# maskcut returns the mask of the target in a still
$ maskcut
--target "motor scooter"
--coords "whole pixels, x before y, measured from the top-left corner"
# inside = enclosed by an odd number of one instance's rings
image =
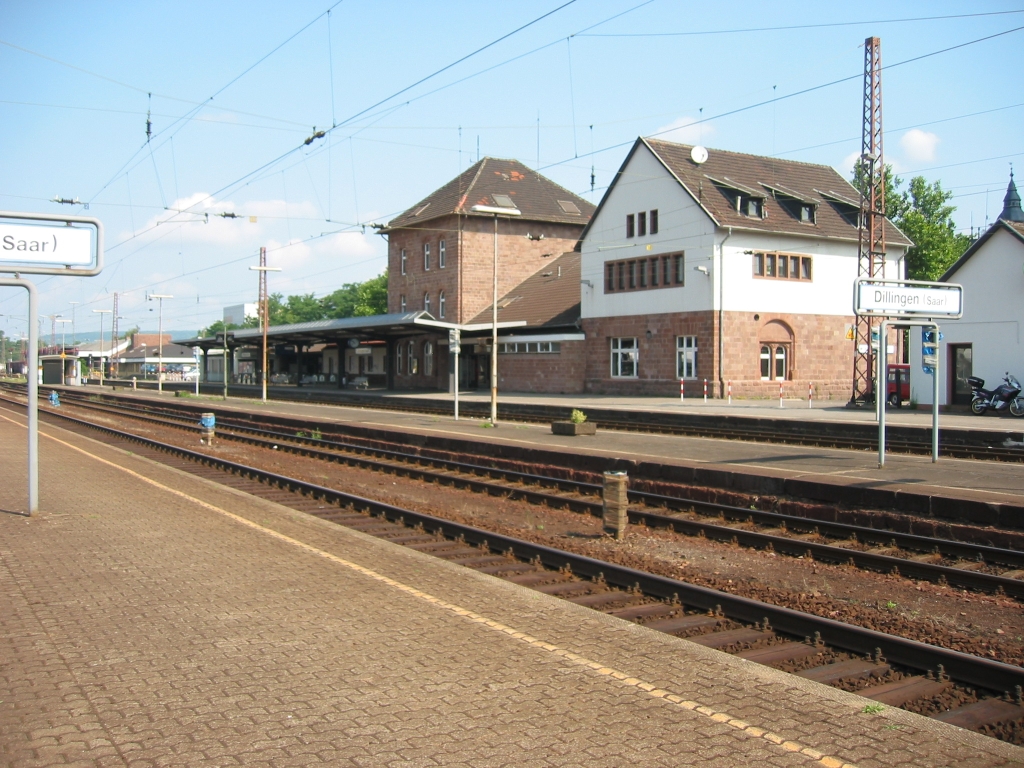
[[[977,415],[982,415],[989,409],[997,411],[1008,409],[1013,416],[1024,417],[1024,398],[1020,397],[1022,389],[1020,382],[1007,372],[1000,386],[991,391],[984,389],[984,379],[976,377],[969,377],[968,382],[972,390],[971,411]]]

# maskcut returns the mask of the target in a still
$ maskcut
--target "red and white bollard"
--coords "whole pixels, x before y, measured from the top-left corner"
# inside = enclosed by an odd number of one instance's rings
[[[779,388],[779,405],[780,409],[784,407],[783,402],[784,393],[783,390],[783,383],[780,379]]]
[[[808,384],[808,409],[812,408],[813,394],[813,385],[810,381]]]
[[[706,377],[703,382],[703,396],[704,404],[708,403],[707,402],[707,389],[708,383]]]
[[[685,380],[681,378],[680,381],[680,398],[682,402],[685,397]]]
[[[731,381],[729,381],[727,386],[728,398],[728,404],[731,405],[732,399],[732,392]]]

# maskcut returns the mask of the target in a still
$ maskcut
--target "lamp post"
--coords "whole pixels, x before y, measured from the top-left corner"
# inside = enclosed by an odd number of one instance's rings
[[[262,391],[262,402],[267,403],[268,367],[268,347],[269,305],[267,287],[267,272],[280,272],[281,268],[266,266],[266,249],[261,247],[260,252],[260,266],[249,266],[250,270],[259,272],[260,278],[259,284],[260,294],[260,320],[262,331],[262,371],[261,375]]]
[[[103,387],[103,378],[104,374],[103,363],[103,342],[104,338],[103,331],[103,316],[106,314],[112,314],[112,310],[102,309],[93,309],[94,313],[100,314],[100,336],[99,359],[100,357],[99,372],[100,386]]]
[[[492,425],[496,426],[497,408],[497,390],[498,386],[497,369],[497,357],[498,335],[497,321],[498,281],[498,216],[507,216],[512,217],[521,215],[521,211],[515,208],[479,205],[474,205],[470,210],[475,213],[492,214],[494,218],[493,286],[492,311],[491,376],[491,411],[490,420]]]
[[[72,307],[72,343],[74,347],[76,343],[75,316],[76,305],[81,303],[77,301],[69,302]]]
[[[162,301],[165,299],[174,299],[173,295],[157,294],[148,294],[148,300],[157,299],[159,304],[158,319],[158,369],[157,373],[158,387],[158,392],[162,393],[163,359],[162,348],[163,350],[162,329]]]

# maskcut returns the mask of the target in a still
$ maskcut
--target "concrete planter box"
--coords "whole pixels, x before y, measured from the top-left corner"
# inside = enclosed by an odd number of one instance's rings
[[[587,435],[596,435],[596,424],[592,422],[574,423],[570,421],[556,421],[551,424],[553,434],[558,435],[570,436]]]

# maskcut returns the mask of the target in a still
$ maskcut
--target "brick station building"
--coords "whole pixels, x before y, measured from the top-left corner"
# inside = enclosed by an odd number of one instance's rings
[[[515,160],[485,157],[388,223],[382,232],[388,236],[388,313],[422,311],[443,322],[462,325],[490,325],[496,238],[498,253],[498,295],[503,297],[524,284],[529,291],[547,285],[540,280],[527,280],[550,270],[561,257],[575,248],[595,206]],[[392,358],[395,388],[449,388],[447,336],[425,335],[398,340]],[[486,333],[478,330],[476,344],[470,336],[464,340],[460,372],[461,387],[489,386],[489,340]],[[516,390],[531,390],[529,380],[521,381],[510,372],[499,385]],[[527,318],[532,331],[567,308],[561,306],[555,313]],[[497,215],[472,211],[477,206],[520,211],[520,215]],[[571,302],[578,307],[578,255]],[[522,319],[507,311],[500,318],[501,322]],[[563,328],[556,324],[540,330],[546,334]],[[551,359],[548,370],[558,370],[560,361]],[[560,294],[569,281],[567,275],[558,286]],[[549,359],[558,355],[545,351]]]
[[[852,291],[858,272],[859,194],[833,167],[637,138],[581,237],[581,326],[586,336],[585,391],[614,394],[676,394],[683,379],[689,394],[700,395],[707,379],[710,396],[724,396],[730,383],[736,396],[778,397],[781,384],[788,396],[805,396],[811,384],[817,398],[849,399],[853,368]],[[912,243],[890,222],[885,222],[884,278],[904,277],[904,255]]]

